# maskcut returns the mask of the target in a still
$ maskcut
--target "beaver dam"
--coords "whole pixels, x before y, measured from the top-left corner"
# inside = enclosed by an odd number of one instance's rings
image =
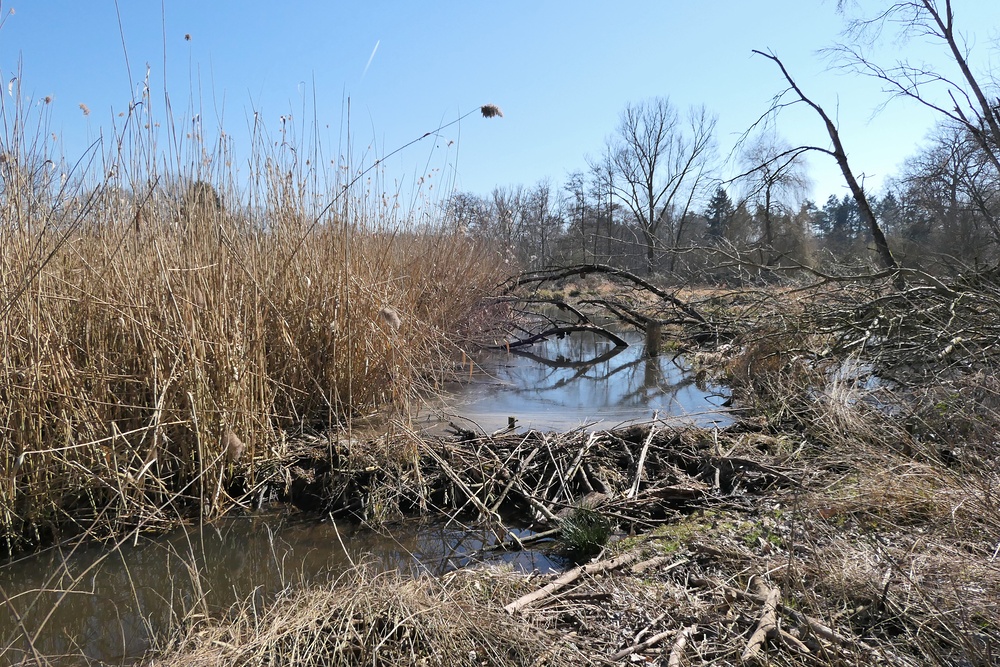
[[[110,543],[127,549],[68,546],[42,553],[32,576],[8,564],[1,582],[9,616],[3,627],[3,657],[38,665],[98,656],[116,663],[152,644],[141,660],[158,665],[376,664],[559,665],[602,664],[994,665],[1000,644],[1000,473],[995,436],[1000,430],[1000,393],[990,361],[995,326],[985,315],[1000,307],[1000,283],[984,275],[973,289],[962,283],[900,292],[885,284],[825,286],[802,301],[799,286],[681,295],[715,331],[715,341],[687,350],[696,375],[726,381],[739,408],[725,425],[699,427],[657,418],[619,428],[489,429],[454,420],[447,433],[424,433],[404,419],[390,419],[377,434],[336,428],[290,439],[230,512],[249,518],[195,520],[187,530],[150,543],[139,535],[149,524],[121,532]],[[108,580],[121,596],[99,624],[58,620],[63,605],[95,608]],[[254,506],[270,499],[296,504],[311,520],[253,520]],[[114,575],[102,575],[80,548],[123,563]],[[166,605],[136,614],[156,585]],[[434,518],[414,531],[406,516]]]
[[[490,401],[528,424],[551,428],[590,425],[574,435],[545,434],[533,429],[509,429],[507,437],[492,437],[458,429],[455,437],[433,437],[408,429],[383,436],[378,443],[331,433],[298,440],[294,457],[285,463],[289,482],[262,490],[262,496],[277,497],[306,509],[307,513],[267,509],[190,525],[154,539],[136,536],[115,544],[53,548],[0,569],[0,583],[19,612],[0,624],[8,655],[19,661],[33,656],[16,638],[21,633],[40,656],[75,655],[103,661],[139,658],[164,631],[191,613],[216,615],[236,603],[263,605],[290,589],[337,579],[360,563],[375,572],[438,576],[471,565],[493,565],[531,574],[564,569],[595,545],[599,550],[611,535],[612,524],[602,517],[596,542],[568,548],[555,528],[579,506],[596,518],[617,505],[608,499],[622,491],[628,502],[614,511],[623,518],[634,514],[629,525],[614,526],[617,533],[645,529],[701,493],[704,483],[656,488],[649,481],[662,479],[662,448],[653,441],[662,426],[652,428],[636,462],[634,434],[613,437],[594,431],[593,419],[602,416],[620,421],[647,421],[651,415],[695,419],[727,420],[711,403],[721,400],[719,390],[698,390],[691,370],[676,358],[643,356],[640,345],[616,348],[591,332],[538,343],[519,355],[490,354],[477,358],[478,382],[466,386],[460,422],[492,429],[491,417],[475,409]],[[375,462],[359,468],[356,450],[392,450],[390,440],[411,442],[412,458],[390,472]],[[417,515],[444,517],[428,520],[402,519]],[[625,479],[628,468],[636,471],[634,480]],[[339,463],[328,461],[331,448]],[[488,380],[489,399],[481,393]],[[99,628],[121,628],[108,634]]]

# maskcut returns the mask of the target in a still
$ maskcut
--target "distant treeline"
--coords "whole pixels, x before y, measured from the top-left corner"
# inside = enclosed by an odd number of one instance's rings
[[[875,264],[871,240],[852,195],[831,196],[822,204],[801,196],[808,179],[802,163],[794,164],[769,185],[756,172],[747,178],[725,183],[705,180],[686,208],[670,202],[655,211],[653,271],[684,279],[697,276],[726,280],[752,266],[755,274],[773,267]],[[449,221],[470,235],[494,241],[525,268],[584,262],[604,263],[634,270],[647,269],[646,221],[634,213],[627,198],[633,184],[625,172],[597,164],[588,171],[572,172],[560,187],[547,180],[528,186],[497,186],[490,194],[456,193],[447,204]],[[935,273],[951,273],[969,266],[996,264],[1000,239],[1000,174],[966,129],[944,122],[879,193],[868,198],[900,264]],[[769,148],[764,154],[781,152],[780,144]],[[744,263],[734,267],[735,257]]]

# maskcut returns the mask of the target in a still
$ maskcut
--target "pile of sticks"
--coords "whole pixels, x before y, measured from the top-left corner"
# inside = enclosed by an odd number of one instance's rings
[[[433,489],[436,505],[449,507],[451,512],[472,512],[488,520],[513,507],[527,510],[535,524],[555,524],[566,510],[583,505],[597,509],[629,528],[642,529],[651,527],[685,506],[708,498],[737,495],[796,483],[784,472],[773,467],[723,451],[718,431],[675,428],[656,422],[610,431],[577,430],[566,433],[535,432],[482,435],[458,430],[452,440],[421,440],[421,470],[424,483]]]

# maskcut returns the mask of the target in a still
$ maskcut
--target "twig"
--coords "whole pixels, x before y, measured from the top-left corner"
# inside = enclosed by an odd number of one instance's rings
[[[657,634],[642,642],[625,648],[621,650],[609,657],[609,662],[616,662],[630,655],[646,649],[659,643],[668,637],[676,633],[676,631],[672,629]]]
[[[587,441],[578,451],[574,460],[566,474],[567,482],[573,479],[584,458],[594,443],[598,440],[598,436],[597,432],[591,432]]]
[[[461,478],[441,456],[435,451],[433,447],[428,446],[424,448],[437,462],[447,477],[460,488],[472,504],[481,512],[484,517],[491,517],[499,519],[495,512],[491,511],[473,492],[465,483]]]
[[[526,537],[518,537],[512,531],[508,531],[508,535],[513,539],[513,543],[507,542],[500,542],[483,550],[488,552],[495,551],[505,551],[509,550],[513,547],[517,550],[522,550],[524,546],[555,537],[560,532],[561,528],[554,528],[549,530],[538,532]]]
[[[876,652],[874,648],[861,640],[847,637],[809,616],[779,603],[777,609],[793,618],[798,623],[807,627],[818,636],[831,642],[847,648],[860,649],[870,653]],[[689,580],[691,584],[705,588],[716,588],[731,596],[764,605],[765,598],[709,579],[693,578]]]
[[[633,565],[631,569],[632,573],[639,574],[647,570],[674,559],[674,555],[660,555]],[[676,568],[689,562],[687,558],[683,558],[677,560],[663,570],[664,573]]]
[[[667,616],[667,612],[663,612],[648,624],[634,636],[633,641],[634,645],[642,641],[642,639],[651,629],[654,626],[661,621]]]
[[[540,448],[536,447],[530,451],[527,457],[521,462],[518,472],[510,477],[503,489],[491,507],[491,511],[496,513],[514,484],[519,481],[520,476],[523,471],[527,470],[528,466]]]
[[[645,460],[652,440],[657,431],[657,427],[651,427],[641,451],[637,465],[636,475],[632,485],[626,497],[631,500],[637,495],[642,476]]]
[[[680,667],[686,645],[689,639],[698,629],[697,623],[682,629],[678,634],[672,647],[670,653],[667,663],[668,667]]]

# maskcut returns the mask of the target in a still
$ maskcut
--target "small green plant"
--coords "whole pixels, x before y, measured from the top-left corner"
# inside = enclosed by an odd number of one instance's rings
[[[597,554],[606,545],[612,530],[612,524],[609,518],[592,507],[581,506],[573,509],[562,521],[560,525],[560,538],[565,549],[570,556],[577,559]]]

